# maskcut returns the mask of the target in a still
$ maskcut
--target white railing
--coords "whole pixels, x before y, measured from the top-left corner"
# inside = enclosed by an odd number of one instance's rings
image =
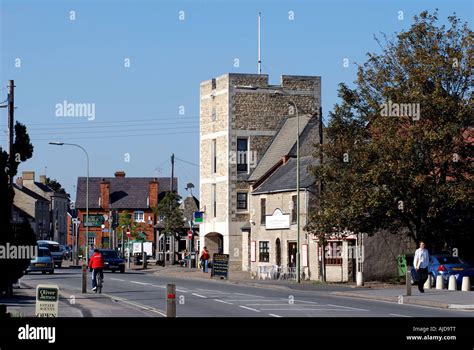
[[[257,275],[258,279],[265,280],[269,279],[272,280],[296,280],[297,278],[296,268],[292,267],[280,266],[275,265],[271,266],[258,266]]]

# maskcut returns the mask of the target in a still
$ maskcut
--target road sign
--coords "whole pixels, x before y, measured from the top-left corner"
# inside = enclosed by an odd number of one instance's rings
[[[195,211],[197,212],[194,212],[194,222],[197,223],[202,223],[203,221],[203,212],[199,211]]]
[[[36,317],[58,317],[58,309],[59,293],[59,289],[57,285],[43,285],[39,284],[36,289],[36,302],[35,313]]]
[[[129,231],[127,232],[126,233],[127,236],[131,236],[131,232]]]
[[[191,239],[192,239],[193,235],[193,231],[191,230],[189,230],[188,233],[188,238]]]

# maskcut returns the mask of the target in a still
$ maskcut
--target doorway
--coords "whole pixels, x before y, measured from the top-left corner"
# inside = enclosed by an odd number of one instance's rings
[[[296,242],[288,242],[288,267],[292,268],[296,267],[296,262],[297,246]]]
[[[276,264],[277,266],[281,266],[281,243],[279,238],[277,238],[276,241],[275,245],[276,247]]]

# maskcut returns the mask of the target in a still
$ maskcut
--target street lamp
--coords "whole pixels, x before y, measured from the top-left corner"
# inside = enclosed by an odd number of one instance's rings
[[[88,244],[88,239],[89,217],[89,156],[85,148],[77,144],[60,142],[49,142],[50,145],[62,146],[64,145],[77,147],[81,149],[85,153],[87,162],[87,167],[86,190],[86,219],[84,224],[86,228],[85,233],[85,254],[86,258],[83,262],[82,271],[82,293],[87,293],[87,285],[86,266],[89,257]]]

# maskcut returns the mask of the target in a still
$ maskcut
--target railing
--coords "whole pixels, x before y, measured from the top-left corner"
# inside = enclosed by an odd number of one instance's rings
[[[297,278],[296,267],[291,267],[272,265],[274,266],[258,266],[257,275],[258,279],[265,280],[269,279],[272,280],[296,280]]]

